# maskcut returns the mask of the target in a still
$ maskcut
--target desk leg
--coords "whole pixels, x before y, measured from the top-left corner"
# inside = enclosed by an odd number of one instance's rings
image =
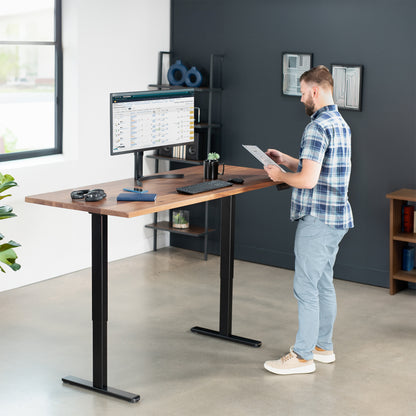
[[[255,347],[261,347],[261,341],[241,337],[232,335],[232,309],[233,287],[234,263],[234,251],[235,209],[235,195],[221,199],[221,250],[220,273],[220,306],[219,331],[198,327],[191,328],[192,332],[215,337]]]
[[[131,402],[136,402],[140,399],[139,395],[112,388],[107,386],[107,332],[108,310],[108,262],[107,258],[108,246],[107,242],[108,230],[107,226],[108,222],[108,218],[106,215],[92,214],[92,310],[93,332],[93,380],[92,382],[72,376],[68,376],[62,379],[63,382],[100,393]]]

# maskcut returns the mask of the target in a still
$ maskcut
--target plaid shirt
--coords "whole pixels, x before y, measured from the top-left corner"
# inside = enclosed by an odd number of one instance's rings
[[[302,159],[308,159],[321,164],[321,172],[316,186],[311,189],[302,189],[294,188],[292,194],[290,218],[293,222],[306,215],[314,216],[323,222],[338,229],[346,229],[354,227],[351,207],[348,200],[348,190],[351,168],[351,130],[340,114],[336,105],[330,105],[320,109],[311,116],[311,121],[306,127],[302,138],[299,158],[298,173],[302,168]]]

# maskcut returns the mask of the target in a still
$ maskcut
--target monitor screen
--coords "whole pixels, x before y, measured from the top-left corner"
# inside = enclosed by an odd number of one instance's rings
[[[155,149],[161,147],[188,144],[194,142],[194,89],[182,89],[180,90],[162,90],[116,93],[110,93],[111,155]]]

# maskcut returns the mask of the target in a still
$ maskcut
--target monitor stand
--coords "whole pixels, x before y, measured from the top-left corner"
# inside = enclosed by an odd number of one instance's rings
[[[177,174],[173,173],[165,174],[157,174],[153,175],[143,176],[143,151],[134,152],[134,177],[137,185],[142,187],[142,181],[154,179],[159,179],[163,178],[168,179],[173,179],[182,178],[185,176],[182,174]]]

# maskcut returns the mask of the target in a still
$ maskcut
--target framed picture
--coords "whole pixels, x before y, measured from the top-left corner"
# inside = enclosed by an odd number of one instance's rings
[[[308,53],[284,52],[282,55],[282,95],[301,96],[300,87],[300,76],[307,70],[311,69],[312,65],[313,53]]]
[[[333,80],[334,78],[334,91],[333,95],[335,104],[337,104],[340,109],[345,109],[357,111],[362,111],[362,93],[363,71],[363,65],[357,65],[333,64],[331,65]]]

